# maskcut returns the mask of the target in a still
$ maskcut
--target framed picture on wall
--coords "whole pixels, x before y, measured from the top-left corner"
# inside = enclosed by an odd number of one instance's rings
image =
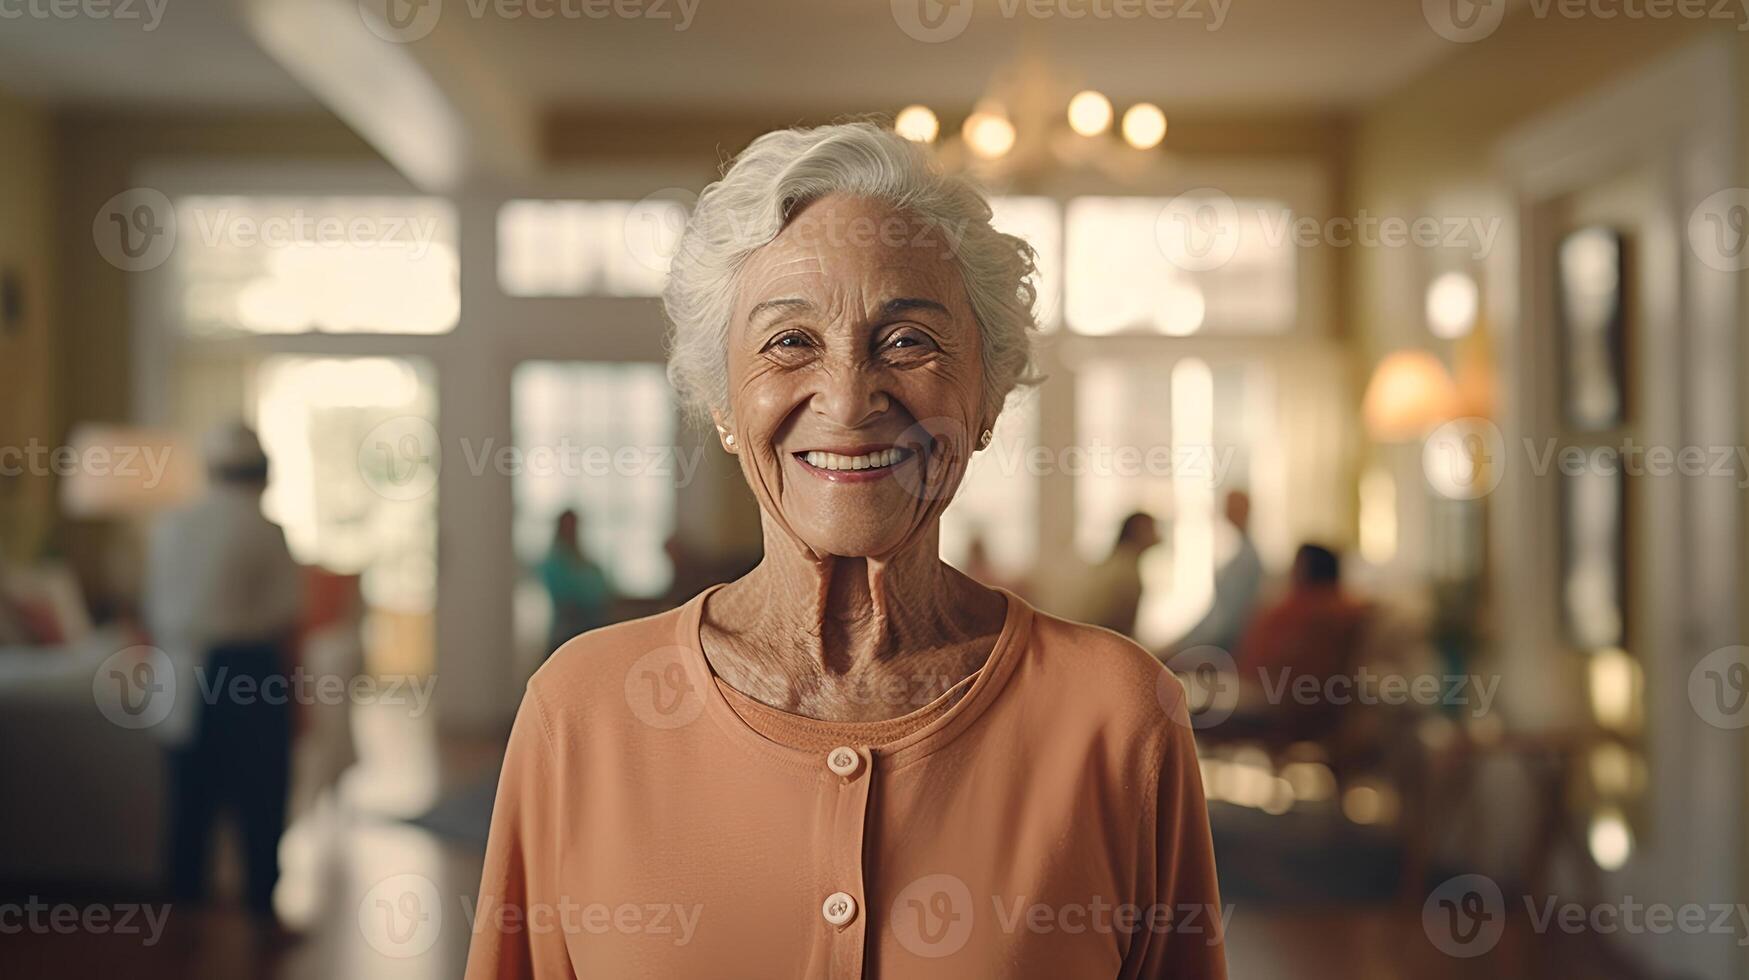
[[[1563,414],[1570,429],[1591,432],[1613,429],[1624,422],[1625,408],[1625,252],[1623,235],[1610,228],[1592,225],[1566,235],[1558,245],[1556,298],[1559,327]]]
[[[1561,590],[1564,619],[1569,640],[1579,649],[1592,650],[1626,645],[1625,512],[1625,484],[1622,472],[1602,472],[1588,468],[1563,476],[1561,508],[1562,525]]]

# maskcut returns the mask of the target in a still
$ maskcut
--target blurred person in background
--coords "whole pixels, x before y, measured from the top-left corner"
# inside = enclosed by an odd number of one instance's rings
[[[1262,564],[1249,532],[1250,498],[1244,491],[1234,490],[1227,494],[1224,501],[1225,517],[1237,534],[1237,547],[1231,559],[1217,570],[1214,581],[1214,596],[1210,607],[1202,619],[1173,645],[1179,649],[1211,645],[1228,652],[1235,651],[1255,609],[1263,578]]]
[[[1109,629],[1128,637],[1134,637],[1143,590],[1141,563],[1143,554],[1162,540],[1157,521],[1151,514],[1138,511],[1127,515],[1121,524],[1111,550],[1106,558],[1089,569],[1079,588],[1074,617],[1087,623]]]
[[[1251,690],[1250,703],[1270,689],[1281,690],[1296,677],[1311,676],[1322,682],[1332,677],[1350,675],[1357,663],[1371,606],[1348,595],[1341,586],[1341,561],[1335,552],[1319,544],[1303,544],[1295,556],[1288,593],[1261,611],[1243,637],[1236,660],[1241,680]],[[1285,741],[1295,738],[1317,739],[1331,723],[1337,707],[1324,698],[1309,706],[1289,700],[1257,707],[1255,712],[1273,719]]]
[[[698,199],[676,253],[663,301],[672,325],[670,375],[691,408],[710,417],[760,505],[765,557],[748,575],[708,588],[678,609],[594,631],[566,643],[530,680],[513,728],[494,809],[466,976],[473,978],[660,975],[802,976],[874,975],[912,980],[977,976],[1223,979],[1226,971],[1210,829],[1183,691],[1148,652],[1121,636],[1040,613],[1016,594],[986,587],[940,560],[940,518],[1014,388],[1031,379],[1034,258],[1024,240],[992,229],[990,204],[970,182],[934,171],[920,146],[867,122],[772,132],[754,141]],[[1054,909],[1088,901],[1196,916],[1194,931],[1152,921],[1141,928],[1048,931],[971,928],[972,897],[1019,896]],[[528,929],[577,895],[665,902],[693,915],[681,943],[670,931],[617,930],[577,942],[560,928]],[[947,928],[953,956],[934,952]]]
[[[269,462],[254,432],[240,421],[217,427],[204,442],[209,486],[204,498],[159,520],[151,535],[146,586],[147,622],[155,644],[191,659],[199,683],[184,687],[178,705],[190,709],[186,725],[176,726],[169,755],[171,813],[169,851],[173,894],[181,902],[204,901],[216,818],[228,810],[238,822],[246,872],[245,904],[259,925],[277,933],[271,898],[279,875],[278,846],[285,823],[290,775],[292,706],[285,673],[302,608],[302,576],[287,547],[282,529],[261,514],[261,496],[268,483]]]
[[[583,549],[579,516],[575,510],[567,509],[556,518],[553,544],[537,570],[550,599],[552,611],[547,649],[549,654],[570,638],[605,624],[612,591],[604,570],[586,555]]]

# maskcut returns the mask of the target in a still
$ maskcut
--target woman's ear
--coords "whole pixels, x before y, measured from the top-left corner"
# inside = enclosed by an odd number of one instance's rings
[[[983,450],[990,444],[990,440],[986,438],[986,434],[992,435],[995,421],[992,417],[980,419],[977,425],[970,434],[974,452]]]
[[[731,454],[736,454],[738,447],[738,443],[735,435],[724,416],[719,410],[712,409],[710,413],[720,441],[725,450]]]

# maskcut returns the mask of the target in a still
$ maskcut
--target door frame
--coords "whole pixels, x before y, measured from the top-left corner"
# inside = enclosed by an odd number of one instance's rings
[[[1730,38],[1709,35],[1596,93],[1517,128],[1496,145],[1495,159],[1513,206],[1516,254],[1499,257],[1502,290],[1502,433],[1509,448],[1558,434],[1558,363],[1552,331],[1536,327],[1554,322],[1553,248],[1559,233],[1559,203],[1565,196],[1628,171],[1651,175],[1659,203],[1649,222],[1664,250],[1644,249],[1645,258],[1663,263],[1668,286],[1645,298],[1670,335],[1649,366],[1655,373],[1645,393],[1650,440],[1675,446],[1742,446],[1744,352],[1738,342],[1740,275],[1708,266],[1689,245],[1688,227],[1702,201],[1719,189],[1741,186],[1735,47]],[[1657,526],[1676,533],[1652,535],[1651,547],[1633,557],[1672,574],[1658,575],[1641,594],[1649,628],[1642,634],[1648,767],[1645,832],[1627,866],[1603,878],[1608,894],[1673,904],[1735,902],[1745,881],[1746,751],[1746,733],[1710,727],[1688,703],[1688,677],[1708,652],[1742,642],[1744,507],[1737,479],[1684,477],[1647,493]],[[1556,481],[1533,479],[1520,467],[1508,469],[1498,491],[1491,547],[1516,559],[1501,563],[1494,597],[1500,620],[1516,627],[1506,640],[1508,661],[1526,665],[1517,678],[1533,690],[1558,691],[1575,679],[1566,669],[1556,592],[1559,546]],[[1673,974],[1723,978],[1741,976],[1749,962],[1730,936],[1624,935],[1622,949]]]

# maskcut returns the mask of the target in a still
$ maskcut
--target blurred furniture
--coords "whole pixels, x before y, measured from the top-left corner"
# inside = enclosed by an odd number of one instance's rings
[[[1422,891],[1432,864],[1431,844],[1465,832],[1495,833],[1483,811],[1484,770],[1501,765],[1523,774],[1527,784],[1525,828],[1529,842],[1512,860],[1512,884],[1530,895],[1556,895],[1556,864],[1564,857],[1569,861],[1585,901],[1604,895],[1600,874],[1582,828],[1574,818],[1570,794],[1576,778],[1598,747],[1621,739],[1595,727],[1509,733],[1493,725],[1447,725],[1431,737],[1425,730],[1419,740],[1422,758],[1412,770],[1418,778],[1406,788],[1407,814],[1423,826],[1419,839],[1429,846],[1412,854],[1405,868],[1404,892],[1408,897]],[[1469,845],[1464,852],[1475,853],[1480,849]]]
[[[23,885],[100,885],[125,888],[155,888],[161,877],[164,798],[164,775],[160,745],[148,730],[127,730],[106,721],[93,699],[93,678],[106,657],[133,642],[123,630],[99,628],[71,645],[0,648],[0,801],[0,882]]]
[[[30,568],[0,567],[0,648],[11,646],[56,646],[83,642],[92,631],[92,621],[76,578],[70,567],[59,563],[46,563]]]
[[[1337,703],[1323,696],[1328,677],[1356,678],[1363,666],[1379,672],[1401,672],[1403,655],[1391,648],[1397,641],[1387,628],[1385,612],[1375,605],[1361,606],[1353,617],[1342,620],[1331,635],[1318,637],[1310,654],[1316,663],[1267,665],[1267,677],[1256,677],[1256,667],[1240,667],[1241,694],[1233,716],[1198,732],[1198,742],[1210,747],[1240,744],[1261,747],[1278,767],[1299,745],[1317,745],[1336,779],[1338,792],[1356,776],[1381,764],[1399,733],[1414,724],[1405,710],[1388,705],[1363,703],[1359,698]],[[1319,680],[1318,696],[1303,701],[1293,693],[1298,679],[1309,676]]]

